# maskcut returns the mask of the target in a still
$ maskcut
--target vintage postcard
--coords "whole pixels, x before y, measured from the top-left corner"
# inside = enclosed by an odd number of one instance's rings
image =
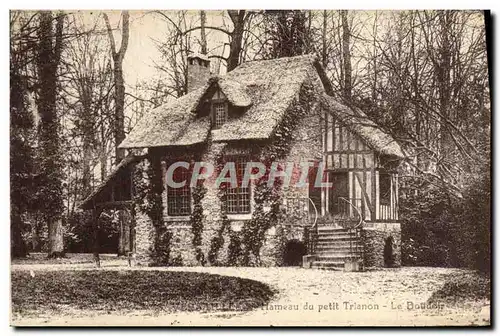
[[[491,216],[491,116],[489,62],[491,39],[489,11],[441,10],[362,11],[354,10],[254,10],[34,11],[10,10],[10,136],[11,326],[491,326]]]

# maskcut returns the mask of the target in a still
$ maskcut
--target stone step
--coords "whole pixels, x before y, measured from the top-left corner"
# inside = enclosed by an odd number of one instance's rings
[[[357,246],[353,245],[352,247],[346,246],[341,246],[339,247],[335,246],[323,245],[321,246],[316,246],[316,252],[340,252],[359,251],[363,251],[363,249],[361,246]]]
[[[324,261],[341,262],[345,262],[345,259],[348,258],[357,258],[361,259],[361,255],[359,254],[346,254],[332,255],[330,254],[326,255],[318,254],[316,258],[317,261]]]
[[[326,239],[318,240],[315,242],[319,245],[336,246],[341,246],[362,245],[360,241],[358,239],[354,239],[350,238],[352,239]]]
[[[329,236],[319,236],[317,239],[318,242],[326,242],[345,241],[356,241],[360,240],[356,237],[352,236],[342,236],[338,235],[340,236],[333,236],[335,237]]]
[[[311,268],[314,269],[322,270],[333,271],[344,271],[344,266],[319,266],[311,265]]]
[[[342,233],[336,234],[332,234],[328,233],[322,234],[321,233],[316,237],[319,238],[329,238],[333,239],[340,238],[350,238],[359,239],[357,238],[359,237],[354,234]]]
[[[344,261],[339,262],[331,261],[314,261],[311,265],[312,268],[327,269],[337,268],[342,269],[344,268]]]
[[[318,231],[346,231],[348,230],[344,228],[339,226],[331,225],[333,226],[319,226],[317,227]]]
[[[340,234],[353,234],[356,232],[345,229],[318,229],[318,234],[333,234],[331,235]]]
[[[326,252],[326,251],[337,252],[348,251],[353,250],[357,250],[362,251],[363,249],[361,245],[344,246],[326,245],[319,245],[321,246],[316,246],[316,250]]]
[[[316,253],[320,254],[321,253],[349,253],[352,251],[360,251],[356,253],[361,253],[362,249],[361,247],[353,247],[352,249],[348,247],[317,247],[316,249]]]

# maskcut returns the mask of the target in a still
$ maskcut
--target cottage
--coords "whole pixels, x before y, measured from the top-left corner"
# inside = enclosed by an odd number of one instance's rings
[[[332,97],[332,88],[319,62],[311,55],[244,63],[224,76],[210,76],[208,57],[196,54],[188,59],[188,94],[155,109],[143,117],[119,147],[127,150],[128,155],[101,185],[82,204],[83,209],[93,210],[96,216],[106,208],[119,208],[129,213],[124,218],[132,222],[130,249],[142,264],[225,265],[257,264],[267,266],[303,264],[307,267],[324,268],[397,266],[400,262],[400,225],[398,219],[398,181],[397,168],[404,156],[398,143],[381,129],[361,111],[341,104]],[[248,162],[260,162],[265,168],[263,173],[248,184],[241,184]],[[228,161],[235,169],[237,183],[214,183]],[[274,183],[267,183],[273,166],[280,167]],[[282,182],[288,178],[300,179],[299,175],[308,177],[302,183],[288,184]],[[300,174],[300,166],[309,168],[307,175]],[[197,174],[194,185],[180,182],[193,180],[193,174]],[[203,165],[215,167],[210,175]],[[175,183],[167,183],[167,174]],[[178,162],[190,163],[173,167]],[[287,163],[293,163],[292,168],[285,168]],[[320,178],[324,184],[313,183]]]

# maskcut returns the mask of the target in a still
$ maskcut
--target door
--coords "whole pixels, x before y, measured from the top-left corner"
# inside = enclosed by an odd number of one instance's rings
[[[344,212],[350,210],[345,208],[346,202],[339,202],[339,198],[342,197],[348,200],[349,198],[349,189],[348,172],[329,172],[329,180],[332,184],[329,190],[329,212],[332,214],[340,214]]]

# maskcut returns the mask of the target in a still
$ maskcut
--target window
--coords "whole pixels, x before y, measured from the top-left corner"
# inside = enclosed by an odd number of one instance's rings
[[[213,111],[213,128],[216,129],[220,128],[227,120],[228,113],[227,112],[227,103],[225,102],[214,102],[212,107]]]
[[[186,169],[182,167],[177,167],[173,173],[173,178],[174,182],[181,182],[186,181],[185,185],[180,188],[173,188],[167,185],[167,212],[169,216],[185,216],[191,214],[191,193],[190,184],[191,174],[190,170]]]
[[[226,212],[229,214],[243,214],[250,213],[250,188],[251,184],[249,183],[247,187],[242,187],[242,182],[244,174],[246,162],[245,158],[241,157],[232,160],[235,164],[237,181],[237,187],[232,189],[230,183],[225,183],[225,202]]]
[[[386,173],[380,173],[379,178],[379,186],[380,204],[386,205],[390,205],[391,193],[391,175]]]

